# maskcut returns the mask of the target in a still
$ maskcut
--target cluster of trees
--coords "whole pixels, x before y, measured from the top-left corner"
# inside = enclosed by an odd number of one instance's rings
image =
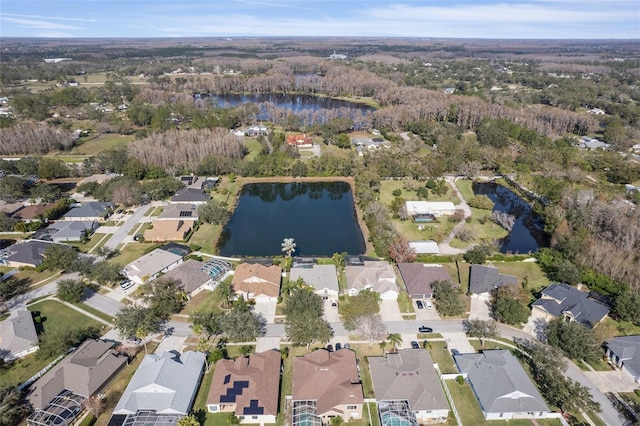
[[[546,330],[545,330],[548,343],[552,346],[559,348],[567,357],[577,360],[584,360],[588,362],[594,362],[601,358],[602,351],[600,345],[594,333],[588,328],[583,325],[576,322],[567,322],[562,316],[547,323]]]
[[[110,180],[102,184],[91,182],[77,186],[77,191],[94,197],[101,201],[109,201],[126,206],[130,206],[144,201],[165,199],[175,194],[184,185],[179,181],[172,177],[163,177],[155,179],[149,179],[141,181],[128,177],[122,176]]]
[[[284,308],[284,313],[287,320],[285,327],[285,332],[289,340],[292,344],[300,346],[304,345],[308,347],[313,343],[320,342],[328,342],[333,335],[333,331],[328,323],[323,319],[324,305],[322,298],[307,287],[299,287],[294,289],[286,300]]]
[[[530,310],[528,306],[530,300],[529,295],[524,288],[515,286],[507,285],[495,289],[493,293],[492,304],[492,309],[494,317],[501,322],[513,325],[519,325],[527,322],[530,314]]]
[[[54,270],[61,270],[67,272],[78,272],[89,280],[94,281],[101,285],[111,285],[118,282],[122,279],[121,271],[121,267],[106,260],[97,260],[92,256],[82,256],[71,246],[59,244],[54,244],[47,248],[45,255],[44,267]],[[64,287],[76,288],[76,284],[70,285]],[[74,292],[70,294],[78,294]]]
[[[448,280],[446,281],[437,281],[432,284],[433,296],[436,301],[436,308],[439,314],[446,317],[449,316],[456,316],[464,314],[466,310],[466,303],[462,296],[461,289]]]
[[[43,123],[21,124],[22,123],[5,128],[0,128],[0,154],[5,155],[28,154],[26,155],[45,154],[51,151],[68,149],[72,147],[74,143],[74,139],[70,131],[54,127],[49,126]]]
[[[376,292],[368,290],[363,290],[354,296],[348,297],[348,300],[341,304],[341,313],[345,329],[351,332],[356,331],[365,339],[372,343],[383,338],[388,334],[387,329],[379,313],[380,301],[380,295]]]

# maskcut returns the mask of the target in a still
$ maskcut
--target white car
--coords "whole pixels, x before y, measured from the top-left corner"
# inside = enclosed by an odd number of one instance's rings
[[[427,308],[427,309],[431,309],[433,306],[431,301],[427,299],[427,300],[424,301],[424,303]]]
[[[331,300],[331,308],[336,309],[337,309],[338,305],[336,300]]]
[[[130,288],[135,284],[133,281],[129,280],[124,280],[120,285],[121,289],[126,290]]]

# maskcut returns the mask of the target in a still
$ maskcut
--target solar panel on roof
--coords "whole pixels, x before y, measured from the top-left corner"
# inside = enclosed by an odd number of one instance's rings
[[[224,379],[223,385],[224,384],[225,384],[229,383],[231,376],[231,374],[227,374]]]
[[[180,211],[179,214],[180,217],[191,217],[193,212],[191,211]]]
[[[251,399],[250,402],[249,406],[243,408],[243,414],[248,415],[259,415],[264,414],[264,407],[260,406],[259,405],[259,401],[255,399]]]
[[[221,395],[220,402],[223,403],[235,402],[237,396],[242,394],[244,388],[249,388],[249,381],[234,381],[232,387],[227,388],[227,391],[225,395]]]

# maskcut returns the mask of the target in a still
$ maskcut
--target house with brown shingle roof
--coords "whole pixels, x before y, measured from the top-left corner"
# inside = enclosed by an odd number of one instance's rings
[[[38,221],[40,220],[38,216],[43,214],[45,210],[52,206],[49,204],[36,204],[32,205],[24,206],[13,213],[13,218],[26,222]]]
[[[281,275],[282,271],[279,266],[273,265],[268,267],[260,264],[242,263],[235,270],[232,281],[232,286],[236,294],[246,300],[256,300],[276,302],[280,294]]]
[[[191,230],[195,222],[194,220],[158,220],[153,222],[153,228],[147,229],[144,233],[144,237],[145,241],[159,242],[172,241],[183,241]]]
[[[443,266],[435,264],[409,263],[401,263],[397,265],[400,272],[409,296],[413,299],[431,299],[433,296],[433,291],[432,284],[438,281],[451,281],[450,275]]]
[[[239,357],[234,360],[221,359],[216,364],[215,370],[207,398],[207,410],[212,413],[223,412],[232,412],[244,423],[255,423],[264,424],[275,423],[278,409],[278,404],[280,377],[281,355],[278,350],[271,350],[253,355],[246,357]]]
[[[382,300],[397,300],[399,292],[396,282],[396,275],[392,265],[385,261],[364,261],[364,266],[354,265],[347,265],[345,268],[345,273],[347,284],[347,293],[351,296],[356,296],[361,290],[369,289],[380,294]]]
[[[341,349],[332,353],[323,348],[293,359],[292,408],[293,426],[313,425],[329,421],[331,417],[341,417],[345,422],[362,419],[363,397],[363,391],[358,372],[355,352],[348,349]]]

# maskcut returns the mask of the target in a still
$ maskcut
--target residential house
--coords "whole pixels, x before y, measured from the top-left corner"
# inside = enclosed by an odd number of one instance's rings
[[[207,398],[207,410],[212,413],[223,412],[232,412],[244,423],[275,424],[277,415],[280,387],[281,353],[276,350],[268,350],[268,351],[234,359],[222,359],[217,362]]]
[[[62,218],[62,220],[73,221],[104,221],[110,216],[114,209],[114,204],[110,202],[88,202],[76,207],[75,207],[68,211]]]
[[[279,266],[273,265],[267,267],[256,263],[242,263],[236,267],[232,281],[233,288],[236,294],[246,300],[264,301],[277,302],[280,293],[280,289],[282,269]]]
[[[217,280],[221,280],[224,275],[231,269],[231,265],[223,261],[214,260],[216,267],[214,270],[218,274],[212,274],[212,269],[207,267],[210,262],[205,263],[192,259],[188,259],[173,269],[164,274],[158,279],[167,280],[174,280],[180,282],[182,287],[187,293],[191,297],[203,290],[213,290],[217,284]]]
[[[136,283],[141,284],[154,279],[161,273],[167,272],[181,264],[183,260],[183,256],[159,248],[148,253],[126,266],[123,272],[129,279]]]
[[[29,222],[40,221],[40,218],[47,208],[52,207],[52,204],[32,204],[34,205],[23,206],[13,213],[12,218],[20,220],[24,222]]]
[[[100,225],[97,221],[59,221],[46,228],[49,232],[49,237],[53,242],[58,243],[73,241],[80,241],[92,235]]]
[[[289,135],[286,139],[286,143],[290,146],[301,148],[309,148],[313,146],[313,141],[311,137],[307,137],[303,134],[298,134],[294,135]]]
[[[197,188],[186,187],[181,189],[171,198],[170,203],[183,203],[194,204],[198,205],[205,204],[210,200],[210,196],[201,189]]]
[[[181,418],[189,414],[202,377],[206,356],[203,352],[188,351],[182,354],[172,351],[160,353],[147,354],[143,359],[113,411],[110,424],[124,425],[153,424],[167,426],[175,426]]]
[[[5,320],[0,322],[0,358],[7,362],[24,357],[39,350],[39,341],[32,315],[30,311],[22,308],[19,308],[10,312],[9,317]]]
[[[396,275],[393,266],[385,261],[364,261],[364,266],[345,266],[345,273],[347,285],[347,292],[350,296],[354,296],[363,290],[368,289],[373,291],[379,293],[383,300],[397,300],[399,292],[396,282]]]
[[[34,408],[42,409],[64,390],[68,390],[77,395],[87,398],[98,392],[127,362],[127,357],[114,350],[114,342],[96,339],[90,339],[81,344],[78,348],[67,356],[33,384],[27,398]]]
[[[440,254],[438,245],[435,241],[431,240],[422,240],[420,241],[410,241],[409,244],[410,249],[414,250],[416,254]]]
[[[452,281],[445,268],[440,265],[434,264],[410,263],[401,263],[397,265],[400,272],[409,296],[413,299],[431,299],[433,296],[433,291],[432,284],[438,281]]]
[[[428,423],[443,422],[447,419],[450,409],[432,360],[428,351],[421,349],[406,349],[393,353],[389,353],[384,357],[367,357],[382,426],[413,425]]]
[[[358,155],[363,156],[365,151],[370,151],[391,146],[390,142],[381,138],[373,138],[359,137],[357,138],[351,138],[351,143],[356,147],[356,151]]]
[[[172,241],[184,241],[193,228],[195,221],[193,220],[187,220],[179,219],[177,220],[158,220],[153,222],[153,227],[144,231],[144,237],[145,241],[159,242]]]
[[[326,299],[334,299],[338,297],[339,291],[339,287],[337,275],[337,271],[335,265],[321,265],[306,263],[301,263],[290,269],[290,280],[295,281],[301,279],[307,284],[313,287],[315,293]]]
[[[406,206],[407,214],[411,216],[420,215],[432,215],[436,217],[449,216],[455,214],[455,205],[451,202],[440,202],[418,201],[407,201]]]
[[[198,209],[199,205],[195,204],[183,203],[179,203],[175,204],[169,204],[164,206],[163,210],[158,217],[154,221],[154,227],[156,222],[166,220],[198,220]]]
[[[588,110],[587,113],[595,115],[604,115],[605,113],[605,111],[599,108],[595,107],[593,108]]]
[[[640,384],[640,335],[627,336],[615,337],[607,340],[605,344],[606,348],[606,355],[610,363],[623,370],[633,377],[636,383]]]
[[[210,189],[214,187],[219,184],[221,178],[215,177],[211,177],[191,175],[187,175],[176,178],[188,188],[201,189],[201,190]]]
[[[13,244],[0,252],[0,264],[13,267],[19,267],[26,266],[35,268],[43,263],[44,259],[44,254],[49,247],[55,243],[36,239],[32,239]]]
[[[292,400],[292,414],[293,426],[318,425],[322,422],[327,424],[332,417],[341,417],[344,422],[362,419],[363,397],[362,385],[360,381],[355,352],[348,349],[341,349],[331,353],[323,348],[299,357],[295,357],[293,361]]]
[[[95,183],[102,184],[116,177],[120,176],[119,174],[113,173],[106,173],[104,174],[94,174],[87,177],[86,177],[77,183],[78,187],[79,186],[83,184],[95,182]]]
[[[536,419],[547,418],[551,412],[545,401],[517,359],[508,350],[486,350],[481,353],[472,353],[455,355],[454,359],[461,374],[465,374],[479,403],[484,416],[485,420]]]
[[[609,309],[608,307],[592,299],[588,294],[577,289],[567,284],[561,283],[555,283],[544,289],[541,293],[541,297],[532,304],[532,308],[549,317],[555,318],[563,316],[572,321],[575,321],[590,328],[593,328],[608,315]]]
[[[500,274],[497,268],[488,266],[474,264],[470,266],[469,281],[469,292],[475,294],[484,294],[489,293],[496,288],[510,285],[513,286],[517,286],[519,280],[515,276]]]
[[[578,147],[581,149],[594,150],[598,149],[603,150],[607,150],[610,146],[610,144],[604,142],[597,139],[588,137],[583,135],[578,142]]]

